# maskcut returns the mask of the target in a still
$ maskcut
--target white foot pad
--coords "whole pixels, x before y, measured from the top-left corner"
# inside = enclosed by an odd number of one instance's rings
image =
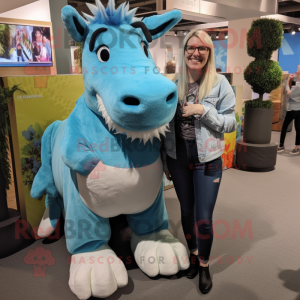
[[[37,231],[37,235],[42,238],[48,237],[49,236],[54,232],[55,228],[53,228],[50,221],[49,212],[49,206],[48,206],[45,211],[42,219],[39,226]],[[58,220],[55,221],[58,222]]]
[[[80,299],[87,299],[92,296],[100,298],[105,298],[111,295],[119,288],[126,286],[128,282],[128,277],[127,272],[123,263],[116,255],[109,246],[105,245],[98,250],[93,252],[84,253],[72,255],[71,262],[69,284],[71,291]]]
[[[160,232],[143,236],[139,236],[133,233],[132,232],[131,244],[131,248],[134,254],[136,262],[141,270],[149,276],[153,277],[159,274],[164,275],[173,275],[177,273],[181,270],[185,270],[189,268],[189,257],[185,246],[181,243],[167,230],[162,230]]]

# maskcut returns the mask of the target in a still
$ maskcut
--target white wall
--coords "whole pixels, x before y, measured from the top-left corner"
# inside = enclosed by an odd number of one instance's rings
[[[49,1],[51,0],[40,0],[30,4],[0,14],[0,17],[6,18],[10,18],[28,20],[40,21],[51,22],[50,12]],[[0,0],[3,1],[14,1],[12,0]]]
[[[272,55],[271,60],[276,61],[278,61],[278,51],[280,50],[275,50],[277,51],[274,51]]]
[[[149,47],[150,52],[153,59],[157,67],[159,68],[160,72],[161,73],[165,73],[165,63],[166,65],[165,58],[165,36],[163,36],[155,40],[153,40]]]
[[[1,1],[0,9],[0,13],[3,13],[17,8],[31,3],[39,0],[14,0],[12,1]]]
[[[228,71],[233,74],[233,85],[243,85],[243,99],[252,99],[252,90],[250,85],[244,80],[243,75],[244,70],[250,62],[255,59],[247,55],[247,43],[246,45],[245,33],[250,29],[253,18],[249,18],[247,19],[229,21],[228,24],[229,31],[228,38],[227,66]]]
[[[165,73],[166,57],[166,52],[165,43],[172,43],[173,49],[173,56],[178,57],[179,59],[180,49],[181,45],[184,37],[180,37],[170,36],[165,35],[158,39],[159,40],[154,40],[150,45],[150,52],[155,63],[157,67],[159,67],[161,73]],[[176,72],[178,72],[178,64],[176,64]]]
[[[178,36],[180,37],[174,36],[170,36],[166,35],[165,38],[165,43],[171,43],[173,48],[173,56],[175,56],[176,60],[176,72],[180,71],[179,70],[179,62],[181,47],[184,37],[185,36]]]
[[[228,36],[228,43],[227,64],[228,72],[233,73],[233,85],[243,85],[243,99],[252,99],[252,91],[251,87],[244,79],[243,75],[243,71],[254,58],[249,56],[247,52],[246,34],[250,28],[253,18],[244,19],[231,21],[228,22],[229,33]],[[272,54],[271,60],[278,61],[278,50]]]
[[[56,41],[56,47],[55,52],[56,58],[57,74],[70,74],[72,66],[71,58],[70,41],[70,37],[62,21],[61,16],[61,12],[62,8],[68,4],[68,0],[50,0],[49,4],[50,6],[51,18],[53,29],[54,36],[58,37]],[[57,43],[58,39],[60,43]]]

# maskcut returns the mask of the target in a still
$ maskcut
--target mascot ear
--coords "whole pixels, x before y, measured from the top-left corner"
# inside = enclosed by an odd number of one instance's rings
[[[68,5],[64,7],[63,6],[61,17],[63,21],[68,32],[71,36],[76,42],[83,42],[85,39],[87,35],[88,31],[88,27],[85,21],[76,10],[72,6]]]
[[[153,40],[158,38],[165,34],[168,31],[180,21],[182,17],[182,12],[178,10],[174,10],[169,12],[162,15],[157,15],[145,18],[141,21],[145,24],[149,31],[151,35]]]

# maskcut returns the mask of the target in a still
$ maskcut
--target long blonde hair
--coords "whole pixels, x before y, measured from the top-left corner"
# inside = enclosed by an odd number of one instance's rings
[[[177,83],[178,90],[178,94],[179,100],[183,100],[187,93],[188,85],[189,81],[188,70],[187,66],[185,62],[185,48],[187,43],[190,38],[194,36],[198,37],[205,46],[209,48],[209,54],[208,59],[206,64],[202,70],[202,74],[200,82],[200,86],[198,96],[200,102],[204,97],[208,96],[212,89],[216,84],[218,82],[219,78],[216,71],[214,55],[214,46],[212,41],[209,35],[205,31],[199,30],[194,30],[188,33],[184,39],[182,45],[181,53],[180,58],[180,67],[178,77],[178,85]]]

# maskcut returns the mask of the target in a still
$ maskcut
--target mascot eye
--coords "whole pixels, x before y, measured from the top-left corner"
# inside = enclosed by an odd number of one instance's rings
[[[108,61],[110,56],[110,52],[108,47],[103,45],[102,47],[101,45],[97,51],[97,56],[100,62],[106,62]]]
[[[147,57],[149,57],[148,50],[146,44],[143,42],[141,42],[141,45],[144,52]]]

